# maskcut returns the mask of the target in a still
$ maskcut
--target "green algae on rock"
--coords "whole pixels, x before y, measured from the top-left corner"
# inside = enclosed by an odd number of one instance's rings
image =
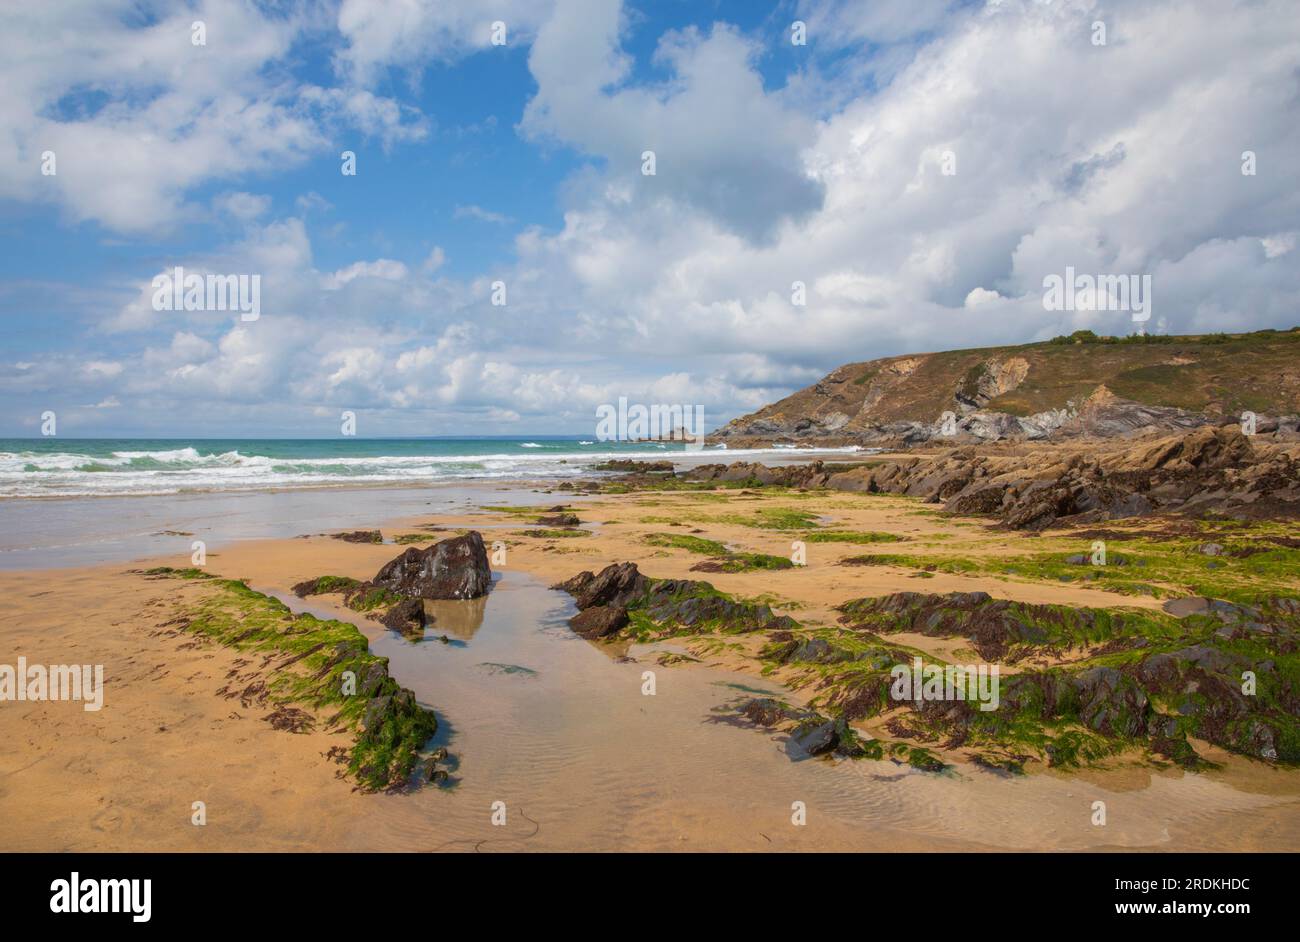
[[[553,587],[573,595],[580,611],[569,623],[575,632],[588,639],[604,638],[619,633],[641,640],[687,634],[735,633],[789,627],[797,624],[788,616],[776,616],[766,603],[735,600],[703,581],[651,579],[641,574],[633,562],[609,565],[598,574],[584,572]]]
[[[269,679],[259,681],[256,696],[282,707],[297,703],[315,712],[327,712],[326,726],[353,731],[353,744],[347,755],[346,770],[365,791],[401,789],[411,784],[422,750],[438,729],[434,712],[417,704],[413,692],[400,686],[388,673],[388,659],[371,654],[365,637],[353,624],[294,613],[279,600],[250,589],[243,581],[214,578],[205,573],[159,567],[148,575],[176,578],[204,578],[211,590],[183,616],[183,630],[242,651],[251,650],[268,656]]]

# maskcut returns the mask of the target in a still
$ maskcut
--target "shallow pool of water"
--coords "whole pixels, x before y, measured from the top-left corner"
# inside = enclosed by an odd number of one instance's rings
[[[935,776],[894,763],[802,758],[782,735],[729,723],[729,706],[754,695],[781,695],[779,688],[756,676],[701,666],[659,667],[654,658],[664,646],[620,648],[586,642],[565,624],[575,610],[570,599],[519,571],[502,572],[486,600],[433,604],[436,622],[417,643],[360,620],[376,654],[390,658],[391,675],[436,710],[441,726],[436,742],[451,752],[450,787],[426,787],[413,794],[371,796],[352,832],[352,848],[389,850],[858,849],[1068,849],[1148,847],[1170,849],[1294,849],[1300,839],[1300,801],[1294,776],[1264,768],[1243,788],[1213,775],[1135,770],[1067,777],[1044,773],[1013,779],[974,769]],[[294,609],[359,621],[318,598],[309,605],[289,597]],[[1105,802],[1105,825],[1094,824],[1097,801]],[[646,672],[653,672],[654,694],[648,696]],[[806,823],[796,824],[800,802]]]

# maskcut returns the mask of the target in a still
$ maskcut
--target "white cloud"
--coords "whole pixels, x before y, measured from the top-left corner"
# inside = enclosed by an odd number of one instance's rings
[[[607,160],[611,177],[623,184],[618,193],[642,208],[670,200],[684,208],[705,212],[722,226],[753,239],[768,238],[785,219],[805,217],[821,206],[821,187],[805,170],[799,154],[813,141],[814,125],[806,114],[782,107],[777,97],[765,94],[762,80],[752,65],[762,50],[726,24],[716,24],[707,34],[691,28],[662,36],[653,59],[672,79],[651,87],[628,84],[631,62],[619,49],[621,6],[620,0],[587,0],[560,6],[539,31],[528,61],[540,88],[526,108],[521,128],[535,139],[556,138]],[[654,152],[655,175],[643,175],[644,153]]]
[[[283,80],[282,71],[297,39],[313,26],[310,9],[275,16],[238,0],[201,0],[189,10],[160,2],[107,1],[79,4],[75,13],[64,4],[7,5],[0,18],[0,197],[58,205],[71,223],[93,221],[126,234],[167,234],[200,214],[187,200],[190,191],[212,180],[231,180],[249,173],[284,171],[325,150],[334,129],[348,127],[385,142],[420,139],[428,133],[425,120],[414,110],[360,89],[323,89]],[[207,45],[192,45],[190,26],[197,19],[207,26]],[[44,153],[55,154],[55,175],[41,174]]]
[[[214,198],[213,207],[217,213],[227,215],[239,222],[245,223],[250,222],[266,214],[270,210],[271,200],[269,196],[252,194],[244,192],[229,192]]]
[[[453,212],[453,218],[460,219],[468,218],[495,224],[507,224],[514,221],[509,216],[488,210],[476,205],[457,205]]]
[[[996,301],[1001,300],[1001,296],[996,292],[980,287],[976,287],[971,290],[966,297],[964,303],[965,307],[970,308]]]
[[[406,278],[408,274],[407,266],[398,261],[383,258],[372,261],[359,261],[326,276],[323,280],[324,287],[331,290],[336,290],[358,278],[371,278],[396,281]]]
[[[219,66],[231,102],[208,100],[216,78],[201,71],[146,102],[141,76],[115,44],[184,64],[166,32],[121,40],[113,23],[99,48],[123,76],[111,87],[132,100],[74,120],[41,118],[6,94],[0,118],[27,155],[42,120],[114,142],[149,137],[187,169],[159,168],[151,150],[112,194],[114,169],[73,168],[61,203],[71,216],[142,227],[175,218],[195,182],[230,177],[216,203],[245,228],[231,245],[157,263],[157,268],[262,274],[264,317],[250,325],[229,314],[152,312],[147,276],[132,282],[104,319],[114,348],[85,354],[23,352],[20,363],[0,368],[0,389],[43,397],[70,384],[83,402],[160,403],[201,419],[259,422],[265,413],[336,421],[338,408],[377,410],[390,432],[428,433],[432,416],[463,432],[502,423],[530,429],[590,428],[595,405],[618,399],[703,403],[711,424],[759,406],[845,362],[898,353],[1042,339],[1081,327],[1122,334],[1132,329],[1127,313],[1046,312],[1041,278],[1071,265],[1080,272],[1153,275],[1155,314],[1175,333],[1291,326],[1300,300],[1300,271],[1293,263],[1300,204],[1300,129],[1293,117],[1300,28],[1287,3],[1135,0],[1112,23],[1106,48],[1091,45],[1088,27],[1099,8],[1087,0],[1008,0],[943,16],[948,4],[801,3],[811,28],[809,60],[784,88],[759,74],[772,33],[745,35],[725,25],[661,36],[649,71],[634,69],[620,42],[628,27],[616,0],[504,6],[512,37],[537,36],[528,61],[538,86],[519,127],[526,140],[570,146],[587,159],[562,191],[563,224],[545,230],[510,205],[462,203],[462,219],[510,211],[525,223],[513,242],[517,257],[461,277],[449,274],[433,231],[405,246],[396,238],[350,252],[327,238],[319,264],[308,219],[328,203],[314,192],[299,198],[298,217],[276,219],[239,177],[258,167],[288,170],[330,122],[347,120],[396,141],[418,133],[419,115],[343,92],[297,96],[259,71],[283,52],[276,42]],[[403,2],[385,19],[377,5],[344,0],[339,68],[358,84],[482,50],[479,6]],[[19,89],[48,104],[72,86],[37,54],[17,48]],[[248,155],[188,154],[221,139],[224,120],[235,135],[284,122],[286,141],[257,140]],[[863,43],[887,44],[888,69],[853,69]],[[110,84],[109,64],[72,66],[72,79]],[[487,298],[494,279],[508,283],[510,304],[494,309]],[[824,74],[815,49],[834,35],[837,54]],[[1257,176],[1240,174],[1241,151],[1260,154]],[[657,176],[641,176],[641,151],[657,152]],[[32,188],[0,174],[0,195]],[[791,303],[793,282],[807,285],[807,305]],[[944,152],[955,154],[957,174],[943,174]]]
[[[362,84],[369,84],[386,75],[388,68],[410,70],[417,79],[424,67],[434,62],[448,62],[491,47],[491,24],[499,21],[505,24],[507,46],[524,47],[551,9],[551,0],[498,0],[486,5],[479,0],[343,0],[339,7],[337,27],[346,44],[336,59],[341,69]]]

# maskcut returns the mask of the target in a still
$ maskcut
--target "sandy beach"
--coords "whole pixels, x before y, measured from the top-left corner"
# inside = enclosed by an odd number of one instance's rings
[[[1242,850],[1293,849],[1300,840],[1300,774],[1196,744],[1219,767],[1194,773],[1125,755],[1096,768],[1005,777],[955,757],[949,772],[931,775],[893,760],[801,758],[783,736],[732,722],[727,707],[744,696],[773,695],[804,703],[818,693],[756,659],[757,639],[743,635],[689,637],[647,644],[585,641],[569,630],[573,599],[548,587],[581,571],[630,560],[654,578],[706,579],[728,595],[762,598],[809,629],[836,624],[835,606],[849,599],[903,591],[975,592],[1028,602],[1159,611],[1159,599],[1015,577],[839,564],[865,547],[826,542],[807,544],[807,566],[779,570],[699,573],[700,554],[646,541],[656,533],[694,534],[736,551],[790,556],[790,535],[736,521],[751,512],[809,511],[837,530],[891,534],[909,554],[992,559],[1014,555],[1042,539],[991,529],[977,518],[940,517],[916,500],[880,495],[746,491],[635,492],[582,497],[499,483],[460,489],[433,512],[373,513],[364,525],[382,528],[384,544],[348,543],[308,525],[292,536],[213,542],[203,568],[307,612],[357,624],[398,682],[436,713],[452,773],[448,783],[397,794],[362,794],[327,754],[348,741],[339,731],[289,732],[266,722],[272,707],[219,695],[231,679],[259,667],[248,654],[186,634],[175,620],[211,589],[203,580],[151,579],[142,570],[190,565],[189,539],[176,535],[176,553],[78,566],[1,572],[0,649],[41,663],[104,664],[105,708],[93,713],[69,702],[7,703],[0,710],[0,845],[7,850],[406,850],[775,849],[859,850],[1070,849]],[[506,554],[489,596],[470,602],[433,602],[435,621],[416,640],[391,631],[330,595],[295,598],[291,586],[325,574],[366,580],[414,539],[421,546],[472,528]],[[509,504],[573,508],[583,535],[547,535]],[[896,640],[940,657],[963,653],[952,641],[907,633]],[[384,494],[340,491],[356,506],[374,508]],[[1104,828],[1090,821],[1097,800],[1108,805]],[[646,670],[655,673],[656,695],[642,694]],[[792,808],[802,801],[807,824],[792,825]],[[205,805],[207,824],[190,823],[198,801]],[[504,825],[490,822],[498,801],[506,810]]]

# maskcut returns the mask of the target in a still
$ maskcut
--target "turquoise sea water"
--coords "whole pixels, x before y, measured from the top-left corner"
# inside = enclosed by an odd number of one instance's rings
[[[685,456],[685,445],[673,443],[614,443],[574,437],[532,437],[279,439],[0,439],[0,497],[155,495],[195,492],[351,485],[416,484],[449,480],[559,478],[589,473],[593,464],[611,458],[659,459]],[[728,456],[764,454],[762,449],[726,451],[711,447],[703,453]]]

